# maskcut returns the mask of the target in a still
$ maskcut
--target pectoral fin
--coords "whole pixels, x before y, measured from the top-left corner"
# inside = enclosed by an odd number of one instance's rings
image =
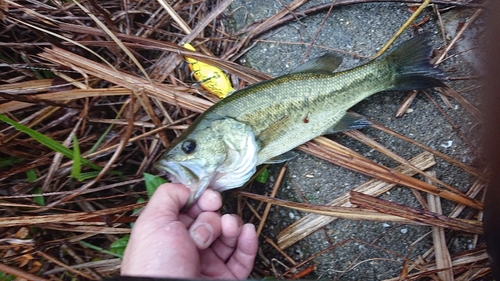
[[[342,61],[342,57],[340,57],[332,53],[328,53],[321,56],[310,60],[294,69],[289,73],[310,72],[315,72],[319,71],[326,72],[332,72],[336,70],[340,65]]]
[[[334,126],[328,129],[324,132],[325,135],[350,130],[359,129],[372,125],[372,123],[367,119],[363,116],[355,113],[349,112],[347,112]]]
[[[298,154],[292,151],[289,151],[274,157],[264,162],[266,164],[273,164],[282,163],[293,159],[298,156]]]
[[[262,149],[263,149],[278,136],[280,135],[282,130],[287,127],[289,122],[290,122],[290,116],[284,116],[282,117],[271,124],[265,129],[261,132],[259,134],[256,139],[258,140],[262,151]]]

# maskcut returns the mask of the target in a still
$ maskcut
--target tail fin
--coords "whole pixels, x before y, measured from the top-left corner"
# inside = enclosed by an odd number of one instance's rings
[[[390,89],[395,90],[412,90],[446,86],[439,78],[443,78],[444,76],[443,72],[439,69],[433,67],[430,62],[429,59],[432,49],[428,43],[428,34],[423,33],[399,45],[396,49],[382,59],[387,61],[388,65],[392,66],[395,75],[394,86]]]

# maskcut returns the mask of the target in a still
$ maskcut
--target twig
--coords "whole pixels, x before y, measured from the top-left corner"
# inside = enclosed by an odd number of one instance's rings
[[[8,274],[14,275],[23,279],[31,281],[49,281],[49,280],[32,274],[19,269],[7,265],[3,263],[0,263],[0,272],[2,272]]]
[[[404,158],[398,155],[389,149],[359,131],[354,130],[352,131],[347,131],[343,133],[349,136],[354,139],[358,140],[358,141],[367,145],[377,150],[385,155],[402,164],[412,168],[419,174],[433,181],[433,182],[441,185],[447,189],[453,192],[460,193],[459,190],[449,185],[434,177],[431,177],[426,173],[420,170]],[[424,209],[428,209],[427,203],[423,199],[419,193],[414,193],[418,200],[424,208]]]
[[[452,41],[447,45],[445,49],[438,58],[435,63],[435,65],[439,65],[444,59],[449,51],[453,48],[455,44],[462,35],[465,30],[481,15],[483,11],[482,9],[478,9],[462,27],[456,34]]]
[[[283,248],[288,247],[330,223],[337,218],[328,217],[312,214],[308,214],[298,220],[278,234],[278,244]],[[372,179],[354,188],[353,190],[374,196],[378,196],[392,189],[396,185],[379,180]],[[414,165],[423,170],[435,165],[434,159],[430,153],[425,152],[411,159],[410,162]],[[353,205],[349,201],[349,191],[331,201],[326,205],[333,206],[339,206],[348,207]],[[405,166],[401,165],[394,169],[407,175],[413,175],[415,171]]]
[[[477,149],[471,142],[460,130],[460,129],[455,123],[449,116],[437,103],[426,91],[423,91],[425,94],[432,102],[448,121],[451,125],[457,134],[461,137],[476,156],[479,156],[479,152]]]
[[[284,257],[294,266],[298,265],[297,264],[296,262],[277,245],[269,238],[264,236],[265,239],[264,240],[270,245]]]
[[[269,196],[273,198],[275,197],[279,187],[280,186],[285,173],[287,168],[287,165],[285,164],[280,171],[280,172],[277,179],[276,179],[271,195]],[[261,235],[260,234],[264,226],[271,207],[271,203],[267,203],[265,207],[263,214],[258,227],[257,230],[257,235]]]
[[[414,13],[408,19],[393,36],[377,53],[374,57],[377,57],[384,53],[396,39],[399,35],[400,36],[403,32],[415,19],[430,2],[430,0],[424,0],[424,1]]]
[[[437,273],[441,280],[454,280],[453,270],[451,270],[452,264],[450,255],[447,246],[444,228],[435,226],[432,226],[432,234],[435,254],[436,266],[437,269],[446,269],[443,271]],[[442,215],[441,203],[439,197],[429,194],[427,194],[427,199],[429,206],[430,211],[438,214]],[[435,171],[426,172],[434,177],[436,176]],[[432,182],[428,180],[429,183],[432,184]]]
[[[336,155],[324,145],[333,143],[324,137],[319,137],[314,139],[315,142],[300,146],[300,150],[305,151],[318,157],[324,159],[333,163],[357,172],[392,183],[401,184],[418,190],[427,192],[473,208],[481,210],[483,208],[483,204],[478,200],[470,198],[461,192],[454,192],[438,188],[416,179],[379,165],[369,160],[356,158],[348,158]]]
[[[158,0],[158,2],[167,12],[174,20],[185,34],[189,34],[191,33],[191,29],[187,24],[177,13],[165,0]]]
[[[455,99],[462,106],[463,106],[466,111],[477,121],[482,122],[484,119],[483,114],[474,106],[462,96],[459,92],[454,89],[450,87],[445,87],[447,88],[438,88],[438,91],[442,94],[446,96],[449,96]],[[469,87],[465,89],[460,90],[460,92],[466,92],[474,89],[480,87],[480,85]]]
[[[398,216],[388,215],[366,209],[350,207],[340,207],[324,205],[316,205],[300,203],[264,196],[246,192],[240,192],[239,194],[247,197],[251,199],[258,200],[266,203],[289,208],[295,210],[309,213],[338,218],[354,220],[364,220],[375,221],[392,222],[410,224],[414,224],[415,222]],[[421,223],[415,223],[420,225]]]
[[[169,14],[180,27],[187,36],[184,37],[179,44],[184,43],[188,43],[192,41],[199,33],[203,31],[208,24],[227,8],[232,1],[233,0],[226,0],[223,2],[208,15],[200,22],[193,31],[176,12],[170,6],[165,0],[158,0],[161,5],[166,9]],[[161,59],[156,63],[156,66],[150,76],[155,80],[160,82],[166,79],[182,60],[177,54],[173,53]],[[203,46],[200,47],[204,54],[211,55],[210,51]]]
[[[321,32],[322,29],[332,10],[335,4],[335,1],[333,1],[331,5],[319,26],[317,31],[313,39],[309,45],[305,53],[304,53],[302,62],[303,64],[305,59],[308,56],[313,46]]]
[[[236,36],[241,35],[247,32],[250,32],[245,39],[245,41],[240,42],[241,46],[236,47],[230,50],[222,57],[228,59],[235,56],[238,57],[242,55],[240,51],[236,56],[236,52],[248,45],[249,41],[257,36],[285,23],[296,18],[294,15],[287,15],[269,22],[264,27],[261,21],[251,24],[247,27],[235,33]],[[303,18],[307,15],[319,12],[323,10],[330,9],[330,7],[337,7],[357,4],[368,3],[386,2],[405,3],[422,3],[424,0],[338,0],[334,3],[329,3],[321,4],[311,7],[300,12]],[[487,7],[483,4],[478,4],[459,1],[435,0],[431,0],[430,3],[467,7],[481,8],[482,9]]]
[[[138,208],[143,207],[146,203],[140,203],[128,205],[121,207],[110,208],[89,213],[87,212],[81,212],[64,214],[50,215],[29,216],[9,217],[0,218],[0,227],[26,226],[31,225],[41,225],[49,223],[66,223],[79,221],[96,217],[104,216],[110,214],[119,213],[129,211]]]
[[[240,49],[246,46],[250,41],[252,39],[257,35],[269,29],[269,26],[272,26],[274,22],[275,22],[283,17],[288,13],[298,8],[303,4],[307,2],[306,0],[294,0],[293,2],[283,9],[274,15],[268,18],[253,29],[250,32],[244,39],[233,47],[227,54],[233,54],[237,53]],[[226,55],[222,57],[228,59],[233,55],[229,56]]]
[[[386,133],[397,137],[425,150],[442,159],[452,164],[473,175],[479,177],[484,180],[488,177],[483,173],[465,164],[460,161],[449,156],[441,152],[431,148],[425,145],[415,141],[388,128],[372,120],[372,127],[373,127]]]
[[[416,96],[418,92],[417,90],[414,90],[407,94],[407,95],[401,104],[396,112],[395,117],[397,118],[403,116],[404,113],[406,113]]]
[[[185,43],[189,43],[205,29],[205,27],[224,11],[233,1],[234,0],[224,0],[224,1],[220,3],[205,17],[199,22],[197,24],[195,28],[186,36],[181,40],[180,44]]]
[[[367,195],[355,191],[351,191],[350,202],[361,207],[378,211],[382,213],[404,217],[414,221],[436,226],[447,228],[460,231],[464,231],[469,233],[480,234],[482,233],[482,224],[471,223],[475,221],[467,221],[452,218],[432,212],[412,208],[392,202]]]
[[[72,268],[72,267],[69,266],[53,257],[43,252],[39,251],[38,250],[37,254],[50,262],[57,264],[59,266],[66,268],[68,271],[87,279],[88,280],[97,280],[92,276],[90,275]]]

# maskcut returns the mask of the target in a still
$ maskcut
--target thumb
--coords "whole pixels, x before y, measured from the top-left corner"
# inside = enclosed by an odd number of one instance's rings
[[[133,228],[129,241],[125,250],[121,268],[121,275],[168,276],[167,272],[174,276],[179,276],[186,277],[193,273],[199,265],[199,260],[196,255],[197,249],[190,237],[185,225],[178,220],[179,215],[179,211],[186,203],[190,195],[190,191],[182,185],[178,184],[164,184],[159,186],[140,215]],[[194,257],[192,262],[186,262],[185,258],[190,256]]]
[[[139,218],[139,220],[144,219],[149,220],[157,218],[161,218],[165,222],[178,221],[179,213],[188,200],[190,195],[190,190],[184,186],[180,184],[167,183],[159,186],[153,195],[145,208]]]

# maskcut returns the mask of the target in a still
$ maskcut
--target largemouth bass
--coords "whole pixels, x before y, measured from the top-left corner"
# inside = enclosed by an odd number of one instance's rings
[[[318,136],[346,130],[359,128],[369,125],[369,121],[347,112],[349,108],[373,94],[388,90],[411,90],[435,87],[445,85],[439,78],[443,74],[440,70],[433,68],[429,61],[431,49],[427,42],[426,35],[420,35],[403,43],[389,54],[352,69],[339,72],[333,72],[341,62],[335,55],[329,54],[312,60],[297,68],[291,73],[241,89],[217,103],[201,114],[185,132],[175,140],[154,167],[162,172],[167,172],[170,181],[187,186],[191,191],[190,206],[209,187],[220,192],[241,186],[251,178],[259,164],[283,162],[291,158],[286,153],[296,147]]]

